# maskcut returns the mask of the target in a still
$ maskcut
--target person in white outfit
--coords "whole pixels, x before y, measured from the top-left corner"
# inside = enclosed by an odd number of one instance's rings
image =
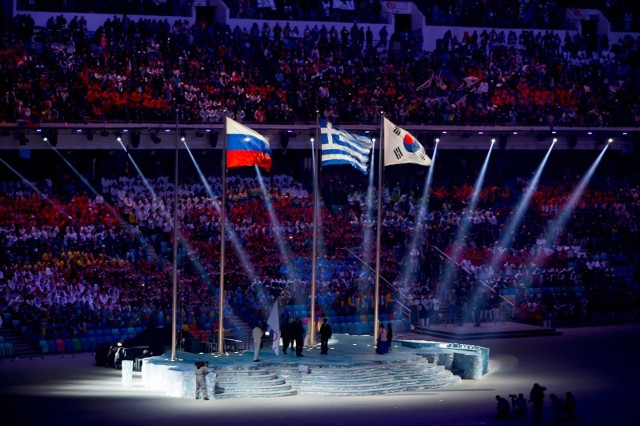
[[[257,323],[252,332],[253,339],[254,343],[254,362],[259,362],[259,353],[261,348],[261,344],[263,333],[263,331],[261,327],[260,327]]]

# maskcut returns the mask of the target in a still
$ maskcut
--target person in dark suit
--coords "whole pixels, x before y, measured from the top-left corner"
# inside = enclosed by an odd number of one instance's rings
[[[328,354],[328,342],[332,335],[332,330],[327,318],[323,317],[323,322],[320,328],[321,351],[321,354]]]
[[[292,331],[291,329],[292,336],[295,341],[296,351],[296,356],[303,357],[302,352],[303,347],[304,343],[304,339],[305,331],[301,319],[296,319],[292,325]]]
[[[283,353],[287,355],[287,349],[289,348],[291,340],[291,325],[289,317],[285,317],[281,325],[280,329],[281,335],[283,342]],[[293,352],[293,345],[292,350]]]

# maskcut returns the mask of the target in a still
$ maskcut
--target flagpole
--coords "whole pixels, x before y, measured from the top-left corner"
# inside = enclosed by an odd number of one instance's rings
[[[220,214],[220,224],[221,228],[220,233],[220,263],[219,290],[219,299],[218,303],[219,307],[218,330],[218,353],[225,353],[224,342],[224,290],[225,254],[226,209],[226,194],[227,190],[226,185],[227,148],[227,134],[228,118],[225,110],[225,121],[223,135],[222,170],[221,176],[222,182],[222,190]]]
[[[313,203],[313,231],[312,254],[312,269],[311,292],[310,318],[311,322],[310,333],[310,344],[311,348],[315,347],[316,336],[315,315],[316,286],[317,276],[317,240],[318,228],[319,200],[318,167],[318,157],[314,142],[319,140],[319,113],[317,110],[316,115],[316,122],[315,137],[312,141],[313,181],[313,188],[314,194]]]
[[[377,215],[376,254],[375,288],[374,293],[374,334],[373,339],[375,348],[377,345],[377,338],[379,330],[379,326],[380,282],[380,262],[382,218],[382,186],[383,158],[384,116],[384,112],[381,112],[381,119],[380,117],[381,127],[379,140],[378,171],[378,186],[377,209]]]
[[[172,329],[171,358],[172,361],[176,361],[177,329],[177,261],[178,237],[178,174],[179,161],[178,157],[179,153],[179,117],[178,106],[177,104],[175,109],[176,117],[176,127],[175,150],[174,179],[174,195],[173,218],[173,248],[172,271],[172,319],[171,323]]]

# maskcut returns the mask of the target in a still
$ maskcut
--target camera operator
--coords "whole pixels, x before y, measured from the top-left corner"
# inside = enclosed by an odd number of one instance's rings
[[[208,362],[198,361],[195,362],[196,370],[196,394],[195,398],[199,400],[199,391],[202,390],[203,398],[205,400],[209,400],[208,395],[206,381],[206,376],[209,372],[208,367]]]
[[[497,412],[495,419],[498,420],[509,420],[512,418],[508,401],[504,398],[499,395],[496,395],[497,404],[496,408]]]
[[[527,411],[527,401],[522,393],[520,393],[516,396],[515,394],[510,394],[509,396],[511,399],[511,403],[515,419],[523,419]]]
[[[545,393],[546,387],[541,386],[536,382],[530,392],[529,400],[532,404],[532,409],[535,423],[542,421],[543,408],[543,404]]]

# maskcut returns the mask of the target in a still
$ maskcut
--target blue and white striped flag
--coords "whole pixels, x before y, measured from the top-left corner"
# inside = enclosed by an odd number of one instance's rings
[[[345,131],[325,120],[321,120],[322,158],[322,166],[333,165],[339,165],[346,164],[351,165],[365,174],[368,172],[368,164],[371,151],[373,147],[373,143],[372,139],[366,136],[350,133]]]

